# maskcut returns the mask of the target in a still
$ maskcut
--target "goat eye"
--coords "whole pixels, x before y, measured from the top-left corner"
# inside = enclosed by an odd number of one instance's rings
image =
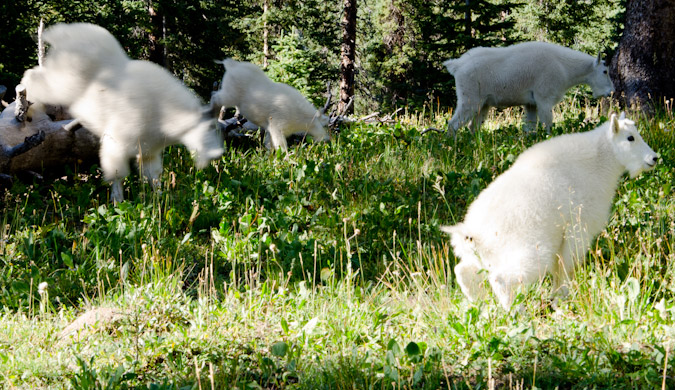
[[[628,141],[632,142],[636,139],[631,135],[627,137]]]
[[[609,71],[605,70],[604,69],[603,74],[607,74],[608,72]]]

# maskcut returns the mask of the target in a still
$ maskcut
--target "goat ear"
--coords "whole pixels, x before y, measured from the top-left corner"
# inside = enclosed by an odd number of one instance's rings
[[[451,226],[441,226],[440,229],[443,232],[449,235],[460,233],[461,230],[463,226],[463,223],[459,223],[459,224]]]
[[[620,113],[619,120],[623,120],[627,118],[626,117],[625,111],[623,111]]]
[[[445,226],[440,226],[440,230],[445,233],[451,235],[454,231],[453,226],[447,226],[443,225]]]
[[[610,127],[613,134],[617,134],[619,131],[619,119],[618,119],[616,114],[614,113],[613,112],[610,118]]]

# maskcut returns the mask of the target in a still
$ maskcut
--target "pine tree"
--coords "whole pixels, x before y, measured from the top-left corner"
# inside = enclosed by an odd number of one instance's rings
[[[546,41],[555,43],[592,54],[614,49],[617,36],[616,32],[622,20],[622,0],[596,0],[592,1],[566,0],[521,0],[522,6],[513,9],[512,16],[516,22],[512,32],[514,38],[519,41]]]
[[[515,6],[510,2],[499,4],[483,0],[469,0],[467,8],[467,0],[446,1],[440,0],[377,0],[371,18],[376,32],[367,45],[367,72],[373,85],[377,85],[385,94],[373,97],[386,106],[395,106],[401,104],[410,104],[417,106],[431,102],[445,106],[453,105],[454,98],[452,78],[442,66],[442,61],[461,55],[472,47],[503,45],[512,42],[509,31],[513,24],[508,13]]]

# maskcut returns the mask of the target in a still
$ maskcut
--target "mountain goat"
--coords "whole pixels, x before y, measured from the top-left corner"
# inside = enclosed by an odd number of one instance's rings
[[[245,118],[266,129],[265,144],[268,149],[275,148],[287,149],[286,137],[299,133],[310,134],[315,141],[329,141],[330,137],[324,127],[328,122],[328,118],[322,114],[303,96],[294,88],[286,84],[274,82],[257,66],[248,62],[240,62],[229,58],[221,62],[225,68],[225,72],[220,89],[212,96],[212,106],[236,107]]]
[[[147,61],[131,60],[114,37],[105,29],[92,23],[56,24],[44,31],[44,39],[51,47],[44,61],[44,66],[30,69],[25,72],[21,83],[27,87],[27,100],[40,103],[66,106],[74,117],[100,138],[100,163],[106,180],[112,182],[111,198],[116,202],[123,200],[122,180],[130,173],[129,160],[136,157],[143,174],[155,187],[159,186],[159,177],[162,171],[162,152],[165,146],[182,143],[192,152],[197,167],[202,168],[223,153],[223,141],[215,131],[214,122],[208,118],[208,110],[200,104],[199,99],[165,69]]]
[[[567,89],[582,83],[590,85],[595,97],[609,95],[614,89],[606,66],[600,62],[600,55],[596,58],[584,53],[550,43],[540,42],[525,42],[506,47],[492,48],[478,47],[470,50],[457,59],[450,59],[443,63],[456,82],[457,105],[454,114],[448,123],[448,134],[454,133],[462,126],[471,121],[472,132],[479,129],[490,107],[502,108],[520,105],[524,106],[526,117],[526,129],[536,129],[537,116],[548,130],[552,124],[552,107],[561,101]]]
[[[609,217],[613,198],[621,176],[626,170],[633,177],[652,168],[659,158],[643,140],[633,123],[622,114],[620,118],[612,114],[610,121],[589,132],[561,135],[535,145],[523,152],[509,169],[494,180],[470,206],[463,222],[453,226],[445,226],[440,229],[450,235],[455,256],[462,260],[455,267],[456,278],[463,293],[472,301],[485,296],[484,281],[488,280],[497,299],[506,310],[512,305],[514,290],[519,284],[529,284],[551,272],[553,278],[553,291],[565,294],[567,278],[572,277],[575,265],[584,259],[593,238],[602,231]]]

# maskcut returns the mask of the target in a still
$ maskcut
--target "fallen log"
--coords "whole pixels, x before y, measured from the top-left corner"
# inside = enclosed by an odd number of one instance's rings
[[[98,162],[99,139],[86,129],[81,127],[75,119],[61,119],[64,115],[63,109],[53,108],[52,117],[47,112],[33,108],[28,115],[22,115],[23,122],[18,120],[15,115],[16,102],[12,102],[5,110],[0,113],[0,169],[0,173],[8,175],[26,172],[33,172],[48,177],[59,177],[69,168],[75,170],[77,166],[84,168]]]

